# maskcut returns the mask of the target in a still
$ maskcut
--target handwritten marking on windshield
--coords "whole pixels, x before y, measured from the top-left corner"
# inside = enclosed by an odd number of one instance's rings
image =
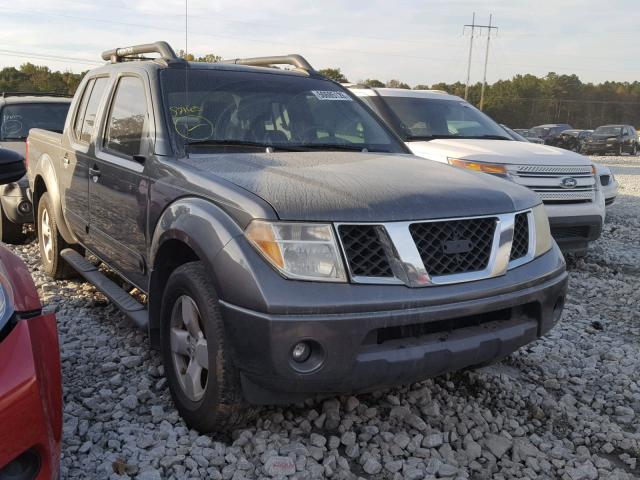
[[[183,116],[193,114],[197,115],[202,113],[203,109],[200,105],[179,105],[177,106],[170,106],[170,110],[172,117]]]
[[[205,117],[198,115],[186,115],[173,118],[175,131],[182,137],[190,141],[199,141],[206,140],[212,137],[214,133],[214,126],[212,122]]]

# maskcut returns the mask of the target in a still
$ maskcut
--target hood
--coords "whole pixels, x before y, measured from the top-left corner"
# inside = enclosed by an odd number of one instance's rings
[[[206,183],[200,186],[206,188],[207,177],[213,182],[217,176],[262,198],[272,206],[280,219],[287,220],[344,222],[359,221],[402,221],[505,213],[532,207],[541,202],[537,196],[527,189],[489,175],[467,172],[410,155],[349,152],[278,152],[253,154],[193,155],[180,161],[199,171],[195,177]]]
[[[0,148],[10,149],[20,154],[24,158],[26,151],[26,141],[18,141],[12,140],[10,141],[0,141]]]
[[[441,162],[446,163],[448,157],[491,163],[519,165],[558,165],[577,166],[590,165],[591,163],[587,158],[579,154],[551,146],[526,142],[499,140],[451,139],[436,139],[429,141],[417,141],[407,142],[407,146],[411,149],[413,153],[422,157]]]
[[[617,139],[622,135],[618,134],[614,134],[606,133],[608,134],[602,133],[596,133],[592,134],[591,138],[595,140],[612,139]]]

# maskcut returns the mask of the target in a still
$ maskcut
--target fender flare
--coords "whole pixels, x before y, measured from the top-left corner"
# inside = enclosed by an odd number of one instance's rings
[[[222,209],[211,202],[197,197],[184,197],[173,202],[163,211],[155,225],[149,251],[149,262],[150,270],[148,290],[149,296],[150,331],[159,329],[160,306],[154,297],[163,286],[158,283],[161,274],[157,264],[158,254],[162,246],[168,241],[177,240],[187,245],[207,267],[215,288],[219,291],[220,281],[219,275],[215,268],[217,256],[233,238],[243,234],[242,228],[226,213]]]
[[[46,189],[53,204],[54,213],[56,217],[58,230],[65,241],[71,245],[79,242],[68,226],[64,213],[55,168],[51,157],[45,153],[38,158],[35,169],[34,179],[41,177],[45,183]],[[37,220],[37,205],[39,198],[36,199],[34,194],[34,218],[35,228],[38,229]],[[35,189],[35,179],[33,187]]]
[[[153,230],[153,234],[149,252],[149,263],[153,269],[159,249],[167,240],[180,240],[190,247],[203,261],[208,260],[212,262],[215,257],[233,237],[244,234],[242,228],[225,212],[210,201],[197,197],[184,197],[170,204],[161,214]]]

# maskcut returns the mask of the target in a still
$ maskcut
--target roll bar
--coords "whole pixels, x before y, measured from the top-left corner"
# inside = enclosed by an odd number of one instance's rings
[[[151,53],[158,53],[162,59],[169,61],[175,61],[180,59],[168,43],[164,41],[158,41],[153,43],[117,48],[105,51],[101,55],[103,60],[109,61],[112,63],[118,63],[123,61],[130,57],[137,55]],[[129,58],[133,60],[134,58]]]
[[[288,54],[290,55],[246,58],[241,58],[222,60],[218,63],[235,64],[253,66],[262,66],[267,67],[277,65],[291,65],[299,69],[304,70],[312,73],[314,70],[310,63],[302,56],[298,54]]]

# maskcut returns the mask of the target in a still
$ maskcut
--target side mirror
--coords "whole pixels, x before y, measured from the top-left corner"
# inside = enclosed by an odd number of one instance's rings
[[[26,169],[23,157],[13,150],[5,149],[0,148],[0,185],[4,185],[10,183],[15,182],[22,178],[26,173]]]

